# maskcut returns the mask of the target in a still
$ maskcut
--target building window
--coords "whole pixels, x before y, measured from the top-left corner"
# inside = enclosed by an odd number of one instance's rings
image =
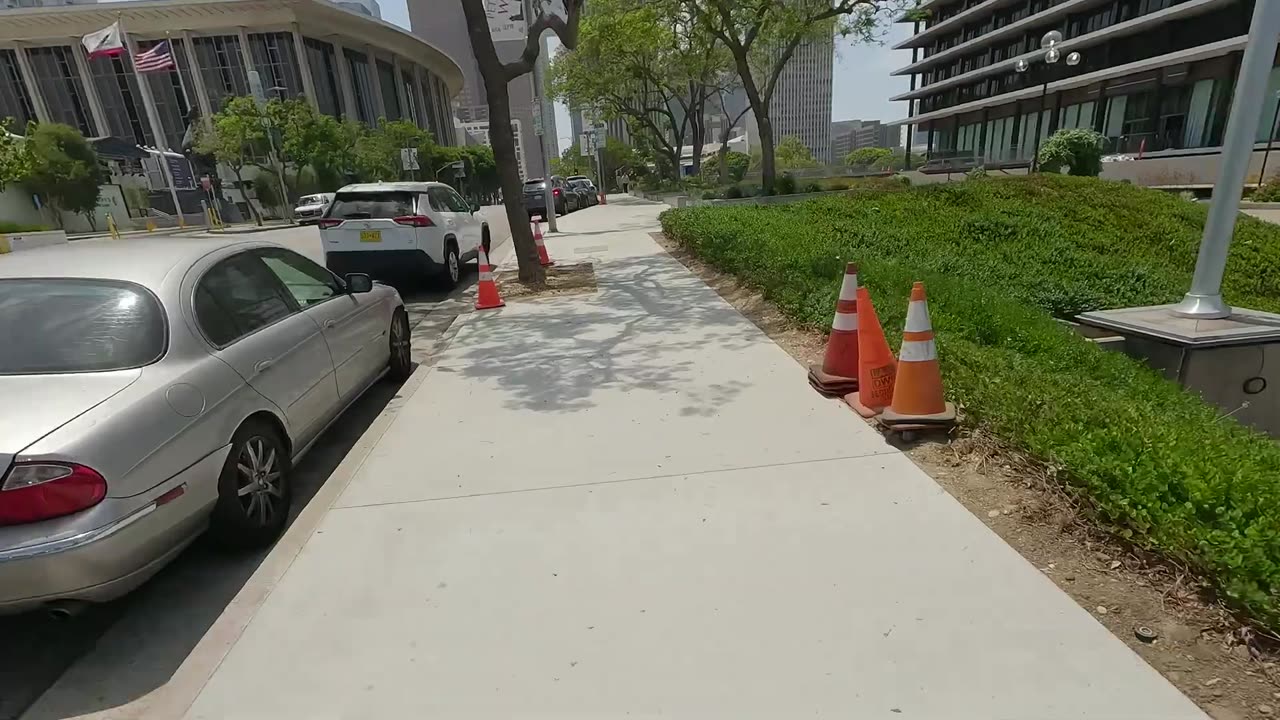
[[[36,118],[30,95],[23,82],[15,51],[0,49],[0,120],[12,118],[14,126],[9,129],[18,134],[24,133],[26,124]]]
[[[190,75],[185,71],[181,81],[177,71],[146,73],[169,149],[181,150],[189,119],[194,120],[190,104],[194,102],[194,98],[189,97],[183,86],[190,87]],[[185,53],[180,40],[170,40],[170,50],[180,68],[186,65]],[[138,41],[139,52],[144,51],[156,45],[159,41]]]
[[[298,98],[305,95],[301,80],[298,61],[291,33],[276,32],[249,34],[249,44],[255,70],[260,73],[264,91],[268,97]]]
[[[367,60],[364,55],[350,49],[345,49],[346,58],[349,65],[351,80],[356,102],[358,119],[367,124],[372,124],[378,120],[374,108],[373,88]]]
[[[87,100],[80,82],[79,74],[69,48],[62,46],[29,48],[27,53],[35,80],[40,89],[52,121],[75,127],[83,134],[90,137],[97,134],[92,121]]]
[[[404,117],[419,127],[422,127],[423,123],[420,116],[417,99],[415,96],[411,73],[402,70],[400,78],[400,87],[406,100],[407,106],[404,110]]]
[[[402,111],[400,105],[394,68],[390,63],[378,60],[376,64],[379,84],[387,119],[394,120],[403,118]]]
[[[335,117],[341,117],[341,93],[333,46],[328,43],[306,37],[304,44],[316,94],[317,105],[321,113]]]
[[[228,97],[250,95],[239,40],[236,36],[194,37],[194,46],[196,57],[213,112],[218,112]]]
[[[106,116],[109,134],[142,145],[154,145],[154,140],[147,121],[136,77],[124,56],[107,58],[97,58],[88,61],[91,74]]]

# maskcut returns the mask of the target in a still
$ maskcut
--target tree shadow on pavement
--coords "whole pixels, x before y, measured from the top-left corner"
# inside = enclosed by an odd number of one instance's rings
[[[769,343],[760,331],[676,261],[663,254],[602,261],[597,267],[606,269],[596,295],[538,301],[517,311],[473,318],[464,329],[468,336],[442,358],[440,369],[495,383],[507,393],[505,407],[555,413],[576,412],[594,408],[596,393],[638,391],[668,395],[682,416],[711,416],[741,393],[749,382],[731,374],[734,368],[723,368],[722,376],[707,368],[701,352],[708,347],[740,353]]]

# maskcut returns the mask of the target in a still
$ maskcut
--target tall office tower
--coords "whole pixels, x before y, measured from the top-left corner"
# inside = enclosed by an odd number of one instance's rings
[[[775,144],[790,136],[798,137],[810,150],[817,161],[828,165],[832,159],[831,136],[832,83],[834,56],[834,43],[832,37],[800,45],[781,73],[770,106],[770,116]],[[758,147],[759,140],[758,127],[753,117],[749,123],[749,138],[751,147]]]
[[[474,132],[482,125],[487,126],[491,123],[484,84],[474,57],[461,5],[457,0],[407,0],[412,32],[442,49],[463,67],[464,89],[455,99],[454,108],[459,120]],[[520,134],[518,146],[522,155],[519,161],[526,177],[540,175],[543,161],[542,144],[535,132],[535,115],[539,112],[535,103],[534,74],[530,73],[511,81],[508,85],[511,114],[509,119]],[[490,31],[499,58],[505,62],[517,59],[524,50],[527,25],[520,0],[486,0]],[[556,134],[554,113],[548,111],[547,126],[543,131],[554,149]],[[545,66],[548,52],[545,34],[540,61]]]

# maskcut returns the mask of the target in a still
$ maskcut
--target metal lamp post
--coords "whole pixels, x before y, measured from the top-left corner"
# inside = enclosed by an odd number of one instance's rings
[[[1035,173],[1038,169],[1038,157],[1043,118],[1046,107],[1047,88],[1050,81],[1050,69],[1063,58],[1057,46],[1064,38],[1059,31],[1054,30],[1044,34],[1041,39],[1041,47],[1045,52],[1042,58],[1044,64],[1038,72],[1043,73],[1042,89],[1039,112],[1037,114],[1031,171]],[[1014,67],[1017,73],[1027,73],[1031,71],[1033,65],[1024,58],[1018,60]],[[1079,52],[1071,52],[1066,57],[1066,62],[1068,66],[1074,67],[1080,64],[1082,57]]]
[[[1199,319],[1218,319],[1230,317],[1233,312],[1221,297],[1221,286],[1244,183],[1250,162],[1276,49],[1277,37],[1280,33],[1280,2],[1269,0],[1255,3],[1248,42],[1242,60],[1232,101],[1221,158],[1220,174],[1215,185],[1190,289],[1172,311],[1177,316]]]

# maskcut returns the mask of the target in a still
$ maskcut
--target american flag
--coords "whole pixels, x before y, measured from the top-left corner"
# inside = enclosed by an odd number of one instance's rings
[[[156,72],[174,69],[176,66],[168,40],[160,42],[146,51],[135,56],[134,63],[136,71],[140,73]]]

